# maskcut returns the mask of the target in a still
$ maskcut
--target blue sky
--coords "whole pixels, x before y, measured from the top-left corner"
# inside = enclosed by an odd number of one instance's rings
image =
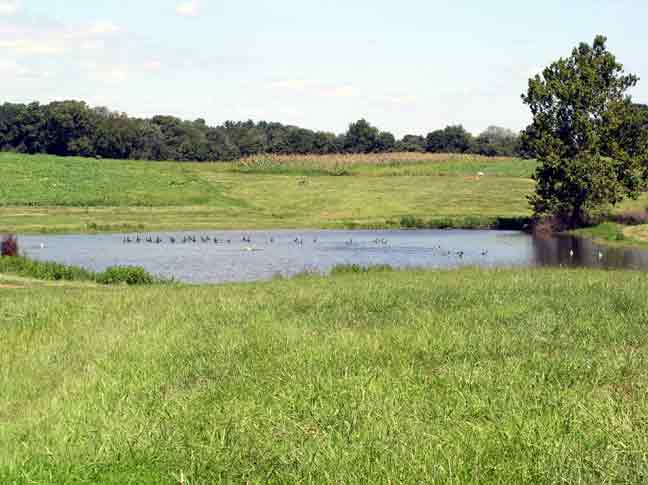
[[[629,71],[643,78],[632,93],[637,101],[648,102],[648,3],[644,0],[500,1],[366,0],[100,0],[0,0],[0,101],[18,102],[81,99],[139,116],[170,114],[189,119],[201,117],[214,124],[229,120],[270,120],[340,133],[346,129],[349,122],[364,117],[373,124],[400,136],[407,133],[421,134],[459,122],[475,134],[493,124],[519,130],[529,122],[528,110],[519,100],[529,77],[561,56],[567,56],[580,41],[591,42],[596,34],[608,35],[608,46]]]

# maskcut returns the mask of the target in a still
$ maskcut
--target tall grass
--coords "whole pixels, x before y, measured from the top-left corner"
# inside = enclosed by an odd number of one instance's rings
[[[167,282],[166,280],[159,279],[149,274],[142,267],[129,267],[121,266],[111,267],[102,272],[95,272],[79,267],[53,262],[35,260],[20,256],[1,256],[0,261],[0,273],[10,274],[47,281],[82,281],[95,282],[107,285],[115,284],[146,285]]]
[[[399,153],[314,155],[258,155],[242,159],[230,165],[232,171],[242,173],[313,176],[418,176],[455,175],[476,176],[476,174],[530,177],[536,165],[535,161],[518,159],[507,157],[484,157],[480,155],[412,153]]]
[[[643,483],[648,475],[648,332],[648,279],[642,273],[586,270],[464,270],[448,272],[402,271],[210,287],[127,287],[114,292],[104,287],[0,289],[0,483],[90,483],[113,484],[204,483],[471,483],[478,484]]]

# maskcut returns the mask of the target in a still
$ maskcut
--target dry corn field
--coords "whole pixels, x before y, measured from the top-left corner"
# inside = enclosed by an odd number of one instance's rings
[[[237,163],[248,166],[256,166],[260,164],[267,164],[288,165],[308,163],[325,167],[340,165],[369,164],[382,164],[416,162],[444,162],[455,161],[460,162],[470,161],[493,162],[510,160],[510,157],[487,157],[479,155],[467,154],[429,153],[410,152],[395,152],[391,153],[326,154],[322,155],[313,154],[299,155],[264,154],[241,158]]]

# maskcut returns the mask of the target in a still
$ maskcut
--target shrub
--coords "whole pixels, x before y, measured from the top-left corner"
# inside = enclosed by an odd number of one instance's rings
[[[151,275],[142,267],[114,266],[106,269],[103,273],[99,273],[96,278],[97,283],[109,285],[126,283],[128,285],[150,285],[156,283],[156,279]]]
[[[413,216],[405,216],[401,218],[400,223],[401,227],[410,229],[421,228],[426,228],[426,223],[421,218],[417,218]]]
[[[70,281],[77,280],[94,280],[94,273],[79,267],[69,266],[53,262],[46,262],[28,259],[20,256],[10,258],[3,258],[0,261],[0,272],[12,273],[27,277],[44,280],[51,280],[55,281],[64,280]]]
[[[393,267],[389,265],[378,265],[366,266],[355,264],[349,264],[345,265],[343,264],[334,266],[331,270],[331,275],[356,274],[378,273],[389,272],[394,271]]]
[[[13,235],[7,235],[9,236],[4,236],[0,242],[0,256],[15,257],[19,256],[19,248],[17,238]]]
[[[33,260],[21,256],[0,258],[0,273],[10,273],[25,277],[43,280],[56,281],[94,281],[100,284],[110,285],[117,284],[140,285],[148,285],[160,283],[172,282],[174,280],[164,280],[156,278],[140,267],[129,267],[119,266],[111,267],[100,273],[96,273],[80,267],[66,265],[54,262]]]

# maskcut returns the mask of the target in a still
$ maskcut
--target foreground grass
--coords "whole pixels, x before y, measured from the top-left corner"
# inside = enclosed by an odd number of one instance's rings
[[[21,155],[2,153],[0,157],[3,179],[0,185],[0,232],[40,233],[45,232],[94,232],[190,229],[397,227],[404,216],[462,226],[489,225],[498,218],[523,218],[530,214],[525,198],[534,186],[530,176],[535,162],[511,159],[492,159],[462,156],[409,154],[410,160],[398,154],[391,155],[395,160],[379,158],[371,164],[371,156],[333,158],[297,159],[266,163],[262,160],[212,164],[104,160]],[[344,176],[340,176],[337,167],[343,167]],[[475,176],[481,170],[483,177]]]
[[[469,269],[449,272],[379,272],[217,287],[69,288],[0,289],[0,483],[177,483],[250,482],[421,483],[641,483],[648,477],[648,332],[648,283],[644,274],[577,270],[511,270],[487,271]]]

